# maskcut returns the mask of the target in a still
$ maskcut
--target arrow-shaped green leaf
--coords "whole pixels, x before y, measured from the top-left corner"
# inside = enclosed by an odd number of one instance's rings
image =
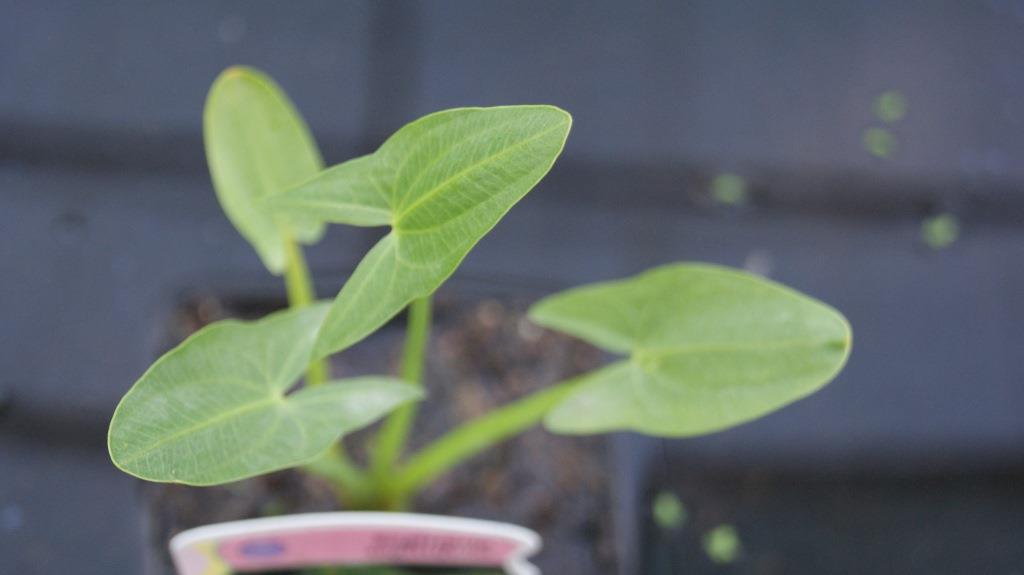
[[[147,480],[202,485],[219,484],[305,463],[315,459],[343,434],[361,428],[405,402],[419,398],[422,393],[414,386],[386,377],[365,377],[333,382],[288,393],[309,362],[316,330],[326,313],[326,305],[322,304],[297,310],[279,312],[255,322],[222,321],[202,329],[156,362],[122,399],[112,419],[107,442],[113,462],[125,472]]]
[[[587,376],[574,393],[548,413],[544,424],[554,432],[573,434],[631,430],[659,436],[690,436],[713,432],[756,418],[812,393],[835,377],[846,361],[852,340],[849,326],[841,314],[826,305],[780,285],[748,274],[714,266],[677,264],[660,267],[632,278],[577,288],[542,300],[531,309],[530,317],[539,324],[576,336],[610,351],[630,356]]]
[[[276,215],[267,211],[261,200],[279,193],[317,174],[323,167],[321,156],[306,125],[288,98],[272,79],[257,70],[233,66],[221,74],[214,83],[208,96],[204,113],[204,139],[208,162],[217,197],[230,220],[255,249],[267,268],[273,273],[281,274],[285,266],[287,238],[313,244],[322,235],[323,225],[316,219]]]
[[[429,115],[401,128],[374,153],[336,166],[297,188],[267,200],[276,209],[294,215],[331,222],[365,226],[390,225],[392,229],[363,259],[336,299],[320,332],[315,354],[320,357],[351,346],[377,329],[414,299],[433,293],[454,271],[473,246],[546,174],[563,148],[572,120],[565,111],[549,106],[514,106],[510,107],[453,109]]]

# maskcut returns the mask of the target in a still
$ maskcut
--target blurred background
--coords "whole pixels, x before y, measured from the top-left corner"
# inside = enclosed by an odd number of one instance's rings
[[[620,573],[1024,573],[1024,44],[1024,0],[617,2],[613,1],[77,2],[0,0],[0,573],[143,573],[147,516],[133,481],[109,465],[104,431],[118,399],[164,346],[168,323],[193,293],[277,298],[282,290],[218,209],[205,167],[200,121],[206,90],[222,68],[239,63],[263,68],[287,90],[313,129],[329,164],[371,151],[393,130],[425,113],[453,106],[548,103],[568,109],[576,118],[567,148],[552,173],[470,255],[451,284],[530,298],[578,283],[621,277],[670,260],[701,260],[742,267],[794,286],[845,311],[855,330],[854,352],[847,370],[822,392],[761,421],[707,438],[669,443],[624,434],[609,441],[611,505]],[[309,257],[325,294],[337,288],[377,235],[373,230],[333,229]],[[654,501],[668,514],[655,521]]]

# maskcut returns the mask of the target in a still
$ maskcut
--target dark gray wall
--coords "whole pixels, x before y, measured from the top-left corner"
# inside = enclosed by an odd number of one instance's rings
[[[713,165],[866,170],[930,177],[989,176],[1016,179],[1024,175],[1024,83],[1018,65],[1024,46],[1024,9],[1011,0],[864,2],[638,2],[548,1],[411,3],[305,2],[295,5],[265,2],[133,3],[5,2],[0,30],[0,124],[124,131],[152,136],[196,135],[203,97],[210,79],[226,65],[244,61],[265,68],[286,86],[321,136],[348,143],[382,135],[417,115],[447,106],[551,101],[572,111],[578,120],[568,157],[603,162],[702,161]],[[884,90],[900,90],[910,102],[909,115],[894,128],[901,150],[890,162],[878,162],[862,150],[861,131],[873,123],[871,101]]]

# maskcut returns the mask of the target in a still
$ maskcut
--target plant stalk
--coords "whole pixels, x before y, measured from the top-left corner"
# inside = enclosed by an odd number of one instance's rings
[[[389,416],[378,433],[372,454],[372,467],[374,477],[383,485],[388,484],[398,461],[405,449],[409,433],[417,415],[417,405],[412,403],[401,407]],[[408,309],[408,320],[400,370],[401,378],[410,383],[422,386],[425,357],[432,317],[431,300],[429,296],[412,301]]]
[[[365,474],[352,463],[340,442],[338,442],[318,460],[304,466],[305,471],[323,477],[331,482],[339,493],[339,498],[358,506],[367,496],[369,488]],[[286,252],[285,285],[290,308],[297,309],[310,305],[317,300],[310,273],[300,245],[292,238],[288,237],[285,242]],[[325,358],[311,362],[307,370],[305,384],[311,387],[322,384],[330,378],[329,362]]]
[[[348,457],[341,443],[337,442],[320,458],[304,466],[305,471],[326,479],[334,486],[337,495],[347,509],[361,509],[367,507],[373,498],[373,486],[365,472],[354,465]]]
[[[287,294],[290,308],[297,309],[310,305],[315,301],[316,297],[309,270],[301,248],[296,240],[289,237],[286,241],[286,257],[285,280]],[[321,359],[312,362],[307,369],[306,384],[311,387],[324,383],[329,377],[329,367],[326,359]]]
[[[402,505],[421,489],[458,464],[495,444],[522,433],[539,422],[549,411],[575,390],[581,382],[581,378],[573,378],[527,396],[492,411],[478,418],[465,423],[449,432],[413,456],[398,472],[396,482],[392,489],[392,496]]]

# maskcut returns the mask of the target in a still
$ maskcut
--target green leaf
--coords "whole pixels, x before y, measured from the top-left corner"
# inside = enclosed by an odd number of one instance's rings
[[[223,72],[214,83],[208,96],[204,113],[204,138],[207,158],[217,197],[231,222],[253,246],[267,268],[278,276],[284,270],[286,257],[285,244],[288,236],[304,243],[316,242],[323,233],[323,224],[316,219],[275,215],[260,201],[284,191],[319,173],[323,167],[321,156],[306,125],[288,98],[273,80],[257,70],[243,67],[232,67]]]
[[[335,166],[309,182],[268,201],[276,209],[299,216],[352,225],[371,226],[391,225],[391,231],[367,254],[338,295],[323,326],[315,349],[318,357],[347,348],[376,330],[413,300],[433,293],[454,271],[470,250],[549,170],[563,148],[572,120],[565,111],[549,106],[514,106],[510,107],[456,109],[431,114],[400,129],[373,154]]]
[[[113,462],[125,472],[147,480],[203,485],[228,482],[313,461],[343,434],[361,428],[405,402],[421,397],[418,388],[391,378],[365,377],[337,381],[288,393],[309,362],[316,330],[328,310],[324,303],[301,309],[279,312],[255,322],[223,321],[204,328],[158,360],[125,395],[114,414],[107,441]]]
[[[742,272],[701,264],[675,264],[656,268],[632,278],[577,288],[542,300],[531,309],[530,318],[541,325],[568,333],[610,351],[630,356],[586,376],[577,389],[546,416],[545,425],[552,431],[571,435],[627,430],[669,437],[693,436],[721,430],[761,416],[814,392],[835,377],[846,361],[851,346],[851,330],[842,315],[826,305],[780,285]]]

